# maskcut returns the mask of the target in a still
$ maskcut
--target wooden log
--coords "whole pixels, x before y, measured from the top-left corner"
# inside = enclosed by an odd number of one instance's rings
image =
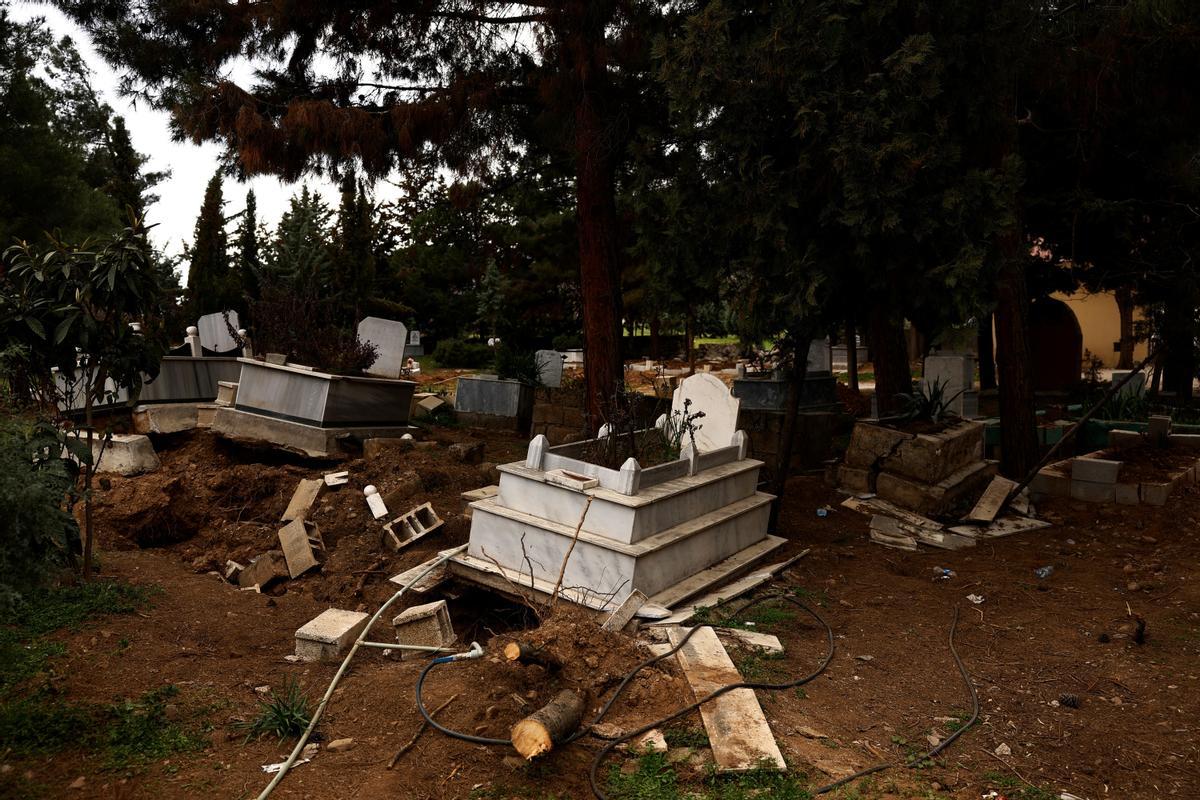
[[[579,728],[584,710],[583,696],[570,690],[563,690],[544,707],[516,723],[511,730],[511,741],[518,753],[528,761],[552,750],[554,745],[560,743]]]
[[[549,668],[561,666],[559,661],[544,648],[538,648],[526,642],[514,641],[505,645],[504,650],[505,659],[510,662],[518,662],[522,664],[534,664]]]

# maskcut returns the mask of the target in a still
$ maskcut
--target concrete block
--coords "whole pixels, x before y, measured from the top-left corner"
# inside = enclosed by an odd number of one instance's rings
[[[1065,497],[1069,496],[1071,479],[1065,475],[1049,469],[1042,469],[1034,478],[1030,485],[1031,492],[1036,495]]]
[[[386,524],[383,530],[383,545],[393,552],[397,552],[410,544],[440,528],[444,523],[428,503],[424,503]]]
[[[862,469],[873,467],[883,457],[893,452],[904,441],[913,438],[912,434],[906,433],[877,425],[859,423],[854,426],[844,460],[846,465]]]
[[[403,611],[393,619],[397,642],[401,644],[431,647],[448,647],[454,643],[456,638],[445,599],[431,603],[415,606]],[[428,653],[420,651],[401,651],[401,658],[428,658]]]
[[[1110,484],[1116,484],[1122,462],[1112,460],[1082,457],[1071,459],[1071,474],[1072,482],[1077,480],[1089,483]]]
[[[936,484],[926,484],[886,472],[880,473],[876,479],[876,493],[882,498],[900,506],[928,516],[935,516],[953,511],[959,506],[969,507],[990,482],[997,470],[994,462],[977,461],[959,470]]]
[[[235,406],[238,387],[238,383],[229,381],[219,381],[217,395],[215,401],[217,405],[226,406]]]
[[[1200,434],[1178,434],[1172,433],[1168,440],[1169,446],[1177,446],[1185,448],[1193,448],[1200,449]]]
[[[1139,485],[1128,483],[1118,483],[1114,485],[1114,495],[1116,503],[1124,505],[1138,505],[1140,501]]]
[[[1140,484],[1140,496],[1143,503],[1154,506],[1165,506],[1168,498],[1173,488],[1173,483],[1144,483]]]
[[[327,487],[335,487],[347,484],[349,480],[349,471],[341,471],[323,475],[323,479]]]
[[[97,436],[93,441],[92,450],[93,461],[96,465],[96,471],[129,476],[153,471],[159,468],[161,464],[150,440],[147,436],[139,434],[113,434],[106,444],[102,437]]]
[[[305,518],[325,486],[324,479],[301,479],[288,505],[280,519],[281,522],[290,522],[294,520]]]
[[[909,439],[899,441],[889,453],[879,459],[882,470],[932,485],[972,463],[979,461],[983,454],[984,426],[981,422],[963,422],[934,435],[917,435]]]
[[[1141,432],[1113,429],[1108,433],[1108,446],[1112,449],[1119,449],[1138,446],[1145,440]]]
[[[213,404],[200,404],[196,406],[196,427],[203,429],[212,428],[216,414],[217,409],[222,407]]]
[[[383,496],[383,502],[388,509],[398,509],[402,507],[413,497],[423,491],[424,486],[421,477],[415,472],[410,470],[399,475],[391,490]]]
[[[485,443],[477,441],[470,441],[452,444],[448,449],[451,456],[460,462],[472,465],[479,465],[484,461]]]
[[[413,449],[414,440],[410,438],[396,437],[373,437],[363,441],[363,455],[366,460],[372,460],[388,453],[394,453],[405,452]]]
[[[278,532],[278,536],[285,559],[290,577],[294,579],[310,569],[320,566],[315,554],[317,550],[325,550],[319,529],[316,525],[301,518],[296,518]]]
[[[262,554],[252,561],[240,574],[238,579],[239,587],[248,588],[255,586],[265,588],[276,581],[288,578],[290,575],[284,553],[280,550],[271,550]]]
[[[267,364],[278,365],[285,365],[287,360],[285,354],[273,353],[266,353],[264,359]]]
[[[224,573],[224,578],[229,582],[235,584],[239,582],[239,578],[241,574],[245,569],[244,565],[232,560],[228,560],[225,566]]]
[[[853,467],[844,464],[837,467],[837,485],[841,488],[854,493],[862,494],[875,492],[876,484],[876,476],[872,470]]]
[[[295,632],[296,647],[295,655],[304,661],[326,661],[337,660],[362,632],[369,620],[369,615],[365,613],[332,608],[323,612]]]
[[[1075,499],[1087,502],[1102,503],[1115,503],[1115,483],[1095,482],[1077,479],[1073,477],[1070,483],[1070,496]]]
[[[132,418],[134,431],[139,434],[168,434],[191,430],[197,427],[197,404],[186,403],[160,403],[136,406],[132,414]]]
[[[418,418],[426,418],[432,416],[441,409],[448,407],[445,401],[435,394],[427,393],[423,393],[418,395],[414,395],[414,402],[413,415]]]

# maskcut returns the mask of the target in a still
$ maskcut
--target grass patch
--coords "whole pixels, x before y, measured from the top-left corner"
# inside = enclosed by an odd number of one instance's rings
[[[84,585],[50,589],[31,595],[13,619],[13,624],[0,628],[0,749],[18,757],[44,755],[69,750],[83,750],[99,754],[103,769],[134,770],[178,752],[190,752],[208,746],[204,726],[193,724],[186,727],[169,718],[168,702],[178,695],[178,688],[169,685],[112,704],[76,703],[63,696],[50,680],[37,681],[66,650],[65,645],[45,638],[61,629],[77,630],[88,620],[105,615],[133,613],[147,606],[158,589],[98,580]]]
[[[982,778],[995,788],[1003,790],[1005,796],[1011,800],[1057,800],[1058,794],[1050,790],[1026,784],[1015,776],[995,771],[990,771],[983,774]]]
[[[787,624],[795,620],[798,613],[794,607],[782,606],[762,603],[732,615],[725,614],[720,607],[710,607],[698,609],[694,616],[696,624],[750,630]]]
[[[809,800],[810,795],[802,783],[807,776],[779,772],[772,770],[756,770],[736,775],[720,776],[710,773],[697,783],[682,782],[662,753],[650,753],[637,758],[633,771],[623,771],[615,764],[610,771],[608,780],[609,796],[612,800],[704,800],[751,800],[755,798],[770,798],[774,800]]]
[[[745,651],[734,658],[734,662],[744,681],[752,683],[781,683],[790,679],[790,675],[785,668],[785,655],[781,653],[770,653],[755,649]]]
[[[708,747],[710,743],[707,734],[702,729],[677,727],[664,730],[664,737],[669,747],[684,747],[701,748]]]

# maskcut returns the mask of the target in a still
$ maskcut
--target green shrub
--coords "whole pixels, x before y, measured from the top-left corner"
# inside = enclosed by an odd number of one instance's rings
[[[281,741],[286,738],[300,736],[307,728],[312,718],[312,711],[308,700],[294,679],[288,679],[281,692],[272,689],[268,698],[260,701],[259,715],[252,721],[245,725],[248,739],[257,738],[269,734],[276,736]]]
[[[433,358],[441,367],[456,368],[478,368],[487,365],[493,356],[491,349],[484,343],[468,342],[458,339],[445,339],[438,342],[434,350]]]
[[[553,338],[552,345],[555,350],[561,351],[582,349],[583,345],[583,337],[579,334],[561,334]]]
[[[515,380],[530,386],[537,386],[541,384],[540,377],[540,371],[535,352],[511,347],[505,344],[501,344],[496,348],[495,359],[495,370],[499,378]]]
[[[43,458],[35,460],[35,453],[56,453],[61,446],[56,438],[44,428],[19,419],[0,419],[0,507],[5,510],[0,516],[0,613],[9,614],[20,604],[27,593],[41,585],[64,560],[68,547],[73,547],[79,538],[78,525],[64,507],[64,499],[74,483],[67,463],[59,458]]]

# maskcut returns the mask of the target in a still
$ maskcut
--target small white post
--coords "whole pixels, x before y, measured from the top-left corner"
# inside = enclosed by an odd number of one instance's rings
[[[243,357],[249,358],[253,358],[253,351],[248,336],[248,331],[245,329],[240,329],[236,332],[239,338],[243,343]]]
[[[631,496],[636,495],[640,487],[641,467],[636,458],[630,457],[624,463],[620,469],[617,490],[620,494]]]
[[[599,429],[597,435],[598,439],[608,438],[612,432],[612,427],[611,423],[604,423]]]
[[[199,336],[198,329],[196,326],[188,326],[186,330],[187,334],[185,341],[190,347],[192,357],[203,357],[203,351]]]
[[[539,434],[530,441],[527,452],[527,456],[525,464],[526,468],[534,470],[541,470],[544,455],[549,445],[548,440],[545,435]]]
[[[689,443],[684,445],[681,449],[680,457],[687,460],[689,463],[688,472],[689,476],[695,475],[699,471],[698,456],[698,451]]]

